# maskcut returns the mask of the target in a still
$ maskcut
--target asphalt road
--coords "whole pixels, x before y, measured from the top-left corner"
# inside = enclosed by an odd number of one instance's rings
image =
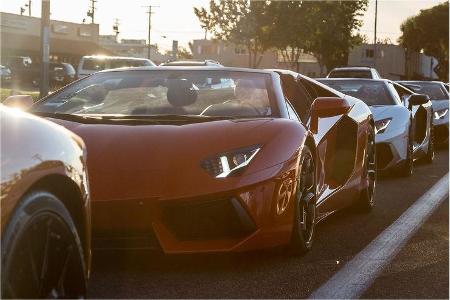
[[[435,162],[431,165],[417,164],[414,175],[408,178],[386,177],[379,179],[376,194],[376,207],[371,214],[358,214],[351,210],[344,210],[333,215],[318,225],[313,250],[303,257],[295,257],[287,255],[279,249],[236,254],[186,255],[166,256],[156,251],[94,251],[92,273],[88,296],[92,298],[303,298],[307,297],[324,283],[347,262],[363,249],[449,171],[448,149],[438,151]],[[364,298],[448,298],[449,227],[448,198],[443,203],[404,247],[365,293]]]

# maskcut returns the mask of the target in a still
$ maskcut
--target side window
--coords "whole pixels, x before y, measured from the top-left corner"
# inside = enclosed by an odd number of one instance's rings
[[[409,97],[412,93],[406,89],[401,86],[397,84],[393,84],[393,86],[398,94],[400,98],[402,103],[406,103],[405,102]]]
[[[293,108],[296,112],[302,122],[306,123],[309,117],[312,101],[311,97],[308,92],[298,80],[291,75],[282,74],[280,75],[281,79],[283,92],[288,101],[291,103]]]
[[[287,108],[289,116],[291,120],[298,121],[300,122],[300,119],[289,101],[286,101]]]

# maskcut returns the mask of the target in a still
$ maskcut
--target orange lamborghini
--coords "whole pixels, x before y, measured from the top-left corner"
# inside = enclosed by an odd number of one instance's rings
[[[342,94],[299,74],[281,70],[257,70],[221,67],[144,67],[99,72],[76,82],[45,98],[31,107],[31,111],[71,130],[84,139],[87,148],[91,190],[94,245],[110,247],[146,247],[156,242],[166,253],[241,251],[286,244],[297,254],[310,250],[313,241],[315,224],[334,211],[353,204],[367,211],[372,209],[375,180],[374,122],[369,108],[361,101]]]

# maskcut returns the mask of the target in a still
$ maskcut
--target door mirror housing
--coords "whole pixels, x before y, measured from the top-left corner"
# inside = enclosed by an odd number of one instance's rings
[[[351,106],[349,102],[346,99],[338,97],[319,97],[314,100],[312,104],[311,115],[311,124],[310,129],[313,134],[318,133],[318,124],[319,118],[324,118],[336,116],[341,115],[346,113],[350,110]]]
[[[33,104],[33,98],[29,95],[14,95],[7,97],[3,102],[4,105],[9,107],[18,108],[22,110],[28,110]]]
[[[419,94],[412,94],[409,98],[408,100],[409,106],[416,106],[425,104],[429,101],[429,97],[427,95]]]

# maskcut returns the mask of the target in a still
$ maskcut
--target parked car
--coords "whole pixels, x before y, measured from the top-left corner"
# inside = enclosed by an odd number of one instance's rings
[[[434,158],[433,131],[432,122],[433,116],[432,103],[426,95],[417,94],[388,80],[354,79],[319,79],[319,81],[334,89],[362,100],[370,107],[375,120],[377,163],[379,171],[384,172],[397,167],[402,175],[407,176],[412,174],[414,160],[421,158],[431,163]],[[402,98],[406,101],[406,105],[402,102]]]
[[[32,115],[0,105],[0,130],[2,139],[0,164],[2,173],[0,184],[1,200],[1,293],[2,299],[9,298],[81,298],[86,296],[86,286],[89,273],[91,256],[90,247],[90,203],[85,162],[85,150],[81,139],[60,126]]]
[[[175,60],[177,61],[172,61],[160,64],[160,66],[200,66],[198,67],[205,66],[224,66],[219,63],[219,62],[212,60],[187,60],[181,61]]]
[[[1,65],[0,66],[0,81],[2,86],[10,83],[12,79],[12,75],[11,71],[8,67]]]
[[[103,71],[76,82],[41,100],[29,109],[35,114],[62,125],[80,135],[86,143],[90,161],[89,166],[92,197],[94,235],[107,239],[119,238],[128,248],[141,236],[139,247],[144,247],[144,238],[150,244],[153,236],[166,253],[241,251],[287,244],[297,254],[311,249],[316,223],[338,209],[352,205],[369,212],[374,205],[375,173],[375,143],[374,122],[370,110],[362,101],[333,90],[304,76],[289,71],[259,70],[219,67],[204,69],[192,67],[143,68]],[[196,88],[193,81],[203,77],[202,82],[228,80],[236,84],[232,93],[212,89],[205,91]]]
[[[436,141],[443,144],[447,144],[449,139],[449,93],[444,83],[435,81],[398,81],[398,83],[406,86],[418,93],[425,94],[429,96],[433,104],[434,114],[434,118],[433,122],[435,130]]]
[[[76,72],[74,68],[71,64],[67,63],[58,63],[50,62],[49,65],[49,82],[50,86],[61,87],[66,85],[76,79]],[[40,65],[36,65],[33,71],[33,77],[31,81],[34,87],[38,87],[40,84]]]
[[[2,61],[2,65],[3,65],[10,70],[11,74],[11,80],[17,82],[25,82],[22,77],[29,70],[32,63],[32,61],[30,57],[24,56],[10,56],[3,60]]]
[[[81,78],[91,74],[102,70],[119,68],[128,67],[156,66],[151,60],[142,58],[127,57],[111,56],[83,56],[80,60],[77,71],[78,78]]]
[[[335,68],[331,70],[327,76],[327,78],[358,78],[377,79],[381,79],[380,75],[379,74],[375,68],[367,67],[338,67],[340,68]]]

